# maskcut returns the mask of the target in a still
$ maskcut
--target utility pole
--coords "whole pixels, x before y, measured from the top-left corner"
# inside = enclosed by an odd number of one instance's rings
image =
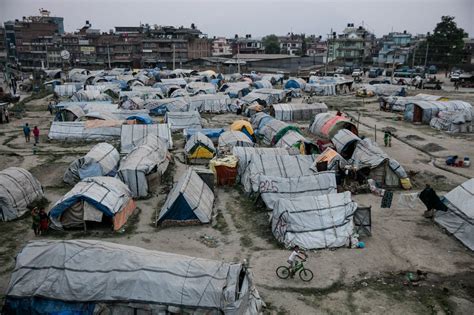
[[[325,70],[325,76],[327,76],[327,72],[329,57],[330,41],[330,37],[332,36],[332,30],[331,28],[331,32],[329,35],[328,33],[327,44],[327,51],[326,55]]]
[[[413,49],[413,53],[412,64],[412,68],[414,68],[415,62],[416,49],[416,45]]]
[[[240,52],[240,45],[237,39],[237,63],[238,71],[239,75],[241,73],[240,62],[239,58]]]
[[[429,43],[427,39],[427,43],[425,55],[424,67],[426,68],[427,64],[427,60],[429,48]]]
[[[173,50],[173,70],[175,70],[175,60],[176,62],[175,53],[175,45],[173,42],[172,46]]]
[[[48,46],[46,41],[45,45],[46,57],[46,65],[47,69],[49,69],[49,65],[48,50]]]
[[[110,54],[110,47],[108,43],[107,48],[108,64],[109,69],[111,69],[111,65]]]

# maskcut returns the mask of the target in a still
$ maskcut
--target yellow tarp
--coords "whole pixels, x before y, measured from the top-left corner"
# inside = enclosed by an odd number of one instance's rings
[[[199,146],[193,153],[188,155],[188,158],[191,159],[212,159],[214,156],[214,152],[213,152],[209,150],[205,147],[201,146]]]
[[[330,148],[327,148],[322,154],[318,155],[315,162],[317,163],[321,162],[325,162],[325,161],[329,163],[333,159],[339,155],[336,151]]]
[[[252,134],[253,136],[254,132],[251,123],[245,120],[238,120],[231,124],[230,129],[232,131],[241,131],[245,128],[251,136]]]

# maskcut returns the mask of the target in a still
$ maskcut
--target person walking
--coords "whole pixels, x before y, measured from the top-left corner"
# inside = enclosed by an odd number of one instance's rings
[[[52,116],[53,114],[53,107],[52,102],[49,102],[48,107],[48,111],[49,111]]]
[[[30,142],[31,129],[30,128],[28,123],[26,123],[23,127],[23,131],[25,138],[26,142]]]
[[[32,228],[36,236],[39,236],[40,234],[40,216],[37,208],[34,208],[32,211],[32,220],[33,218]]]
[[[385,147],[391,147],[391,138],[392,136],[390,132],[389,131],[385,131],[384,134],[384,143]]]
[[[34,126],[33,133],[35,141],[35,144],[38,144],[39,142],[40,131],[37,126]]]
[[[6,110],[4,111],[6,123],[9,123],[9,113],[8,109],[4,109]]]

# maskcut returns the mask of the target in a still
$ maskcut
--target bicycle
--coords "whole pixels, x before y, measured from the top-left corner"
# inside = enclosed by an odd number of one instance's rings
[[[300,272],[298,274],[301,280],[307,282],[311,281],[313,278],[313,273],[310,269],[305,268],[303,262],[307,261],[305,260],[300,261],[302,262],[297,262],[295,267],[293,271],[287,266],[280,266],[276,269],[276,273],[279,278],[283,279],[287,279],[290,275],[293,276],[298,272]]]

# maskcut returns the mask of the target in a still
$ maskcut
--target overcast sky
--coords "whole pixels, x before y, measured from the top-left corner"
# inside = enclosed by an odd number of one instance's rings
[[[212,36],[228,36],[250,34],[254,37],[260,37],[267,34],[283,35],[289,32],[321,35],[326,36],[332,28],[337,32],[341,32],[347,23],[363,24],[378,36],[394,31],[406,30],[414,34],[431,32],[442,15],[454,15],[458,24],[474,38],[474,0],[261,0],[98,0],[0,0],[0,18],[2,22],[24,16],[37,15],[39,7],[50,10],[53,16],[64,16],[65,31],[72,32],[84,25],[85,20],[89,20],[94,28],[99,28],[103,31],[107,31],[115,26],[136,26],[143,23],[163,25],[188,26],[193,22],[202,32]]]

